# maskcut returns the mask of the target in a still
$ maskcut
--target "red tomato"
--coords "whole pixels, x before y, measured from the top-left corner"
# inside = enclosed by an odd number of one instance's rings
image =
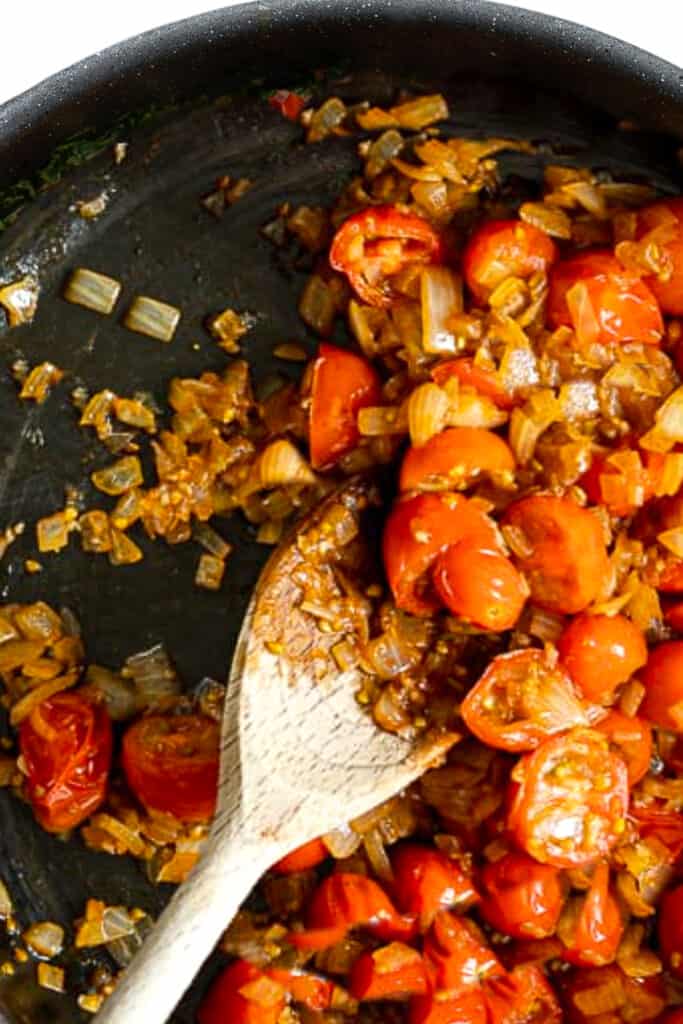
[[[513,472],[515,465],[514,456],[508,444],[495,433],[487,429],[472,427],[453,427],[433,436],[426,444],[408,449],[401,466],[399,486],[402,492],[419,489],[448,489],[470,483],[483,473]]]
[[[379,404],[381,396],[380,380],[372,366],[363,357],[329,344],[321,343],[313,367],[312,374],[309,440],[312,465],[316,469],[327,469],[357,445],[360,436],[357,425],[357,413],[364,407]]]
[[[510,629],[514,626],[526,602],[529,591],[526,582],[509,558],[495,550],[482,550],[476,541],[464,541],[446,548],[437,558],[433,574],[434,587],[442,602],[455,615],[482,628],[498,632]]]
[[[431,375],[434,381],[441,386],[455,376],[464,387],[471,387],[482,395],[491,399],[495,405],[504,410],[510,410],[517,404],[515,396],[506,390],[499,381],[496,373],[482,368],[476,364],[472,358],[466,357],[460,357],[455,359],[439,363],[431,370]]]
[[[626,448],[619,448],[614,452],[594,457],[588,470],[579,481],[591,504],[603,504],[613,515],[621,517],[631,515],[653,497],[660,482],[664,466],[664,455],[656,452],[639,452]]]
[[[349,977],[349,990],[354,998],[361,1001],[373,1000],[402,999],[426,994],[428,987],[427,972],[421,956],[417,951],[400,943],[394,943],[389,946],[370,952],[363,953],[353,964]]]
[[[469,989],[455,996],[443,997],[440,993],[436,998],[434,993],[412,999],[410,1005],[408,1019],[410,1024],[487,1024],[488,1017],[484,1000],[482,993],[476,989]]]
[[[639,709],[640,715],[659,727],[683,733],[683,641],[673,641],[660,644],[650,652],[647,663],[640,675],[641,680],[646,689],[645,695]]]
[[[431,591],[429,573],[442,550],[465,539],[474,541],[482,547],[496,551],[499,543],[495,524],[481,510],[479,506],[456,494],[422,494],[396,502],[386,522],[382,541],[384,566],[397,607],[417,615],[428,615],[438,609],[439,602]]]
[[[525,964],[516,967],[509,973],[504,976],[487,981],[483,988],[485,1000],[487,1007],[489,1024],[560,1024],[563,1018],[561,1009],[555,993],[541,969],[531,964]]]
[[[177,715],[151,714],[140,719],[128,728],[123,737],[122,764],[128,785],[135,796],[146,808],[167,813],[185,821],[209,821],[213,815],[216,801],[219,759],[219,726],[212,719],[199,715]]]
[[[202,1003],[197,1014],[198,1024],[278,1024],[278,1019],[285,1007],[285,996],[281,987],[273,982],[272,989],[263,985],[267,978],[263,972],[244,960],[238,960],[226,968],[216,979]],[[250,999],[251,989],[258,998]]]
[[[537,272],[544,272],[557,260],[558,253],[556,245],[548,235],[526,222],[511,219],[490,221],[475,231],[465,248],[462,261],[464,278],[476,301],[481,304],[485,303],[494,289],[508,277],[514,276],[526,279]]]
[[[665,613],[665,620],[671,628],[678,632],[683,632],[683,602],[678,602],[667,609]]]
[[[609,565],[602,528],[595,515],[569,499],[546,494],[536,494],[517,501],[508,510],[505,517],[507,525],[515,527],[525,537],[530,553],[516,559],[530,586],[532,598],[536,604],[550,611],[567,614],[575,614],[588,606],[596,596],[609,569]]]
[[[421,930],[425,930],[431,923],[437,912],[457,906],[462,909],[476,901],[477,895],[471,879],[456,862],[441,851],[414,843],[406,843],[392,850],[391,861],[394,877],[394,890],[396,903],[403,912],[418,919]]]
[[[548,740],[534,752],[522,757],[512,773],[516,784],[508,817],[508,826],[521,847],[538,861],[562,868],[586,865],[609,853],[624,830],[628,803],[628,787],[627,770],[623,760],[610,752],[606,738],[595,730],[578,728]]]
[[[331,1007],[335,984],[329,980],[298,969],[268,968],[265,972],[266,976],[277,982],[286,990],[293,1001],[303,1005],[313,1011],[324,1011]]]
[[[670,262],[670,273],[666,273],[661,279],[654,275],[645,279],[658,300],[663,311],[671,316],[683,316],[683,197],[656,203],[639,211],[637,237],[639,238],[661,225],[669,230],[664,233],[671,233],[671,239],[657,243]]]
[[[482,916],[496,930],[517,939],[542,938],[550,936],[554,933],[566,893],[566,885],[559,870],[552,866],[539,863],[524,853],[512,851],[496,861],[485,866],[481,874],[482,900],[479,909]]]
[[[270,96],[269,101],[269,105],[274,109],[278,111],[286,118],[292,121],[297,121],[306,104],[306,100],[300,95],[295,92],[283,89],[277,91]]]
[[[488,945],[479,929],[471,920],[443,911],[438,914],[424,940],[423,954],[430,971],[436,989],[456,994],[467,988],[479,985],[483,979],[503,972],[500,962]]]
[[[614,961],[624,928],[619,905],[609,889],[609,866],[604,862],[596,867],[590,888],[585,896],[572,899],[566,907],[558,929],[558,934],[565,946],[563,958],[576,966],[602,966]]]
[[[637,274],[625,269],[610,250],[593,250],[558,263],[551,271],[547,313],[551,327],[573,326],[579,340],[587,344],[598,343],[602,344],[635,342],[658,344],[663,334],[664,326],[658,302],[650,289]]]
[[[651,1024],[668,1004],[660,978],[649,978],[643,982],[628,977],[615,965],[602,967],[576,970],[570,977],[563,990],[563,999],[567,1024]],[[598,1016],[590,1010],[604,992],[607,996],[607,1009]]]
[[[647,660],[647,644],[641,631],[626,616],[584,615],[577,616],[566,628],[559,639],[558,648],[561,662],[577,686],[588,700],[596,702],[611,702],[616,688],[630,678]]]
[[[671,558],[660,573],[654,585],[661,591],[665,593],[674,593],[678,594],[683,592],[683,559]]]
[[[330,249],[329,260],[332,268],[345,274],[356,293],[368,305],[380,307],[390,306],[395,297],[391,287],[391,277],[411,264],[429,264],[441,262],[443,255],[442,244],[439,236],[427,221],[412,213],[403,212],[393,205],[373,206],[349,217],[336,232]]]
[[[39,704],[21,725],[19,731],[20,750],[26,767],[28,792],[35,816],[45,830],[52,832],[63,832],[78,825],[98,808],[105,798],[112,753],[112,733],[110,720],[104,706],[90,702],[75,692],[62,692]]]
[[[683,884],[665,893],[659,905],[658,934],[661,953],[666,967],[676,978],[683,979]]]
[[[273,866],[272,870],[279,874],[287,874],[309,870],[319,865],[329,856],[329,852],[321,839],[315,839],[295,850],[290,854],[284,857]]]
[[[629,717],[616,710],[612,711],[594,727],[608,738],[611,749],[623,759],[627,767],[629,785],[633,786],[643,778],[649,770],[653,744],[651,727],[640,717]]]
[[[657,1024],[683,1024],[683,1008],[679,1008],[668,1012],[665,1015],[658,1019]]]
[[[526,649],[496,656],[489,664],[483,675],[468,693],[461,706],[461,715],[469,730],[486,745],[513,752],[532,751],[550,736],[576,726],[589,724],[589,718],[569,676],[559,665],[553,665],[545,652],[537,649]]]

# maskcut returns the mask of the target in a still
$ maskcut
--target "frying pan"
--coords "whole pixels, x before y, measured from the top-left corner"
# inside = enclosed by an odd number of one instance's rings
[[[38,312],[33,324],[10,330],[0,326],[0,360],[5,367],[20,356],[33,364],[48,358],[69,373],[42,407],[19,402],[9,371],[0,374],[0,526],[26,520],[27,530],[2,560],[2,601],[44,600],[73,609],[82,624],[90,659],[115,668],[132,652],[164,640],[188,688],[205,676],[224,677],[247,598],[266,554],[243,519],[222,520],[218,527],[235,546],[222,593],[210,594],[191,585],[198,552],[193,543],[173,548],[136,537],[146,554],[141,564],[113,570],[106,561],[76,550],[40,557],[44,572],[27,576],[23,560],[36,556],[34,521],[63,506],[65,482],[81,488],[86,504],[94,503],[88,473],[112,458],[78,428],[69,392],[79,384],[126,393],[145,389],[162,404],[170,377],[224,367],[226,358],[202,329],[204,316],[230,306],[253,313],[255,324],[244,347],[260,385],[272,374],[293,372],[270,355],[274,344],[294,338],[315,349],[295,310],[304,275],[296,262],[276,252],[258,231],[282,202],[330,203],[354,168],[354,143],[341,139],[307,148],[299,130],[270,110],[264,97],[268,88],[302,84],[351,99],[389,100],[397,86],[446,92],[458,134],[526,137],[546,143],[539,156],[508,157],[502,173],[522,192],[536,182],[547,158],[602,167],[651,181],[666,194],[683,190],[682,171],[675,154],[683,139],[683,72],[615,39],[555,19],[490,3],[413,0],[264,0],[178,23],[118,45],[48,80],[0,109],[0,189],[24,180],[15,195],[67,173],[31,201],[0,238],[0,283],[30,270],[42,282]],[[158,913],[170,891],[151,885],[139,863],[86,850],[77,839],[65,843],[40,830],[27,807],[0,790],[0,873],[11,890],[21,924],[50,918],[69,926],[90,896]],[[67,999],[37,989],[23,969],[0,983],[0,1018],[8,1024],[56,1024],[89,1020]],[[65,277],[77,265],[109,274],[124,283],[124,297],[113,317],[102,318],[59,298]],[[183,308],[177,338],[168,346],[130,333],[121,325],[121,313],[134,293],[150,294]],[[254,188],[217,221],[198,201],[223,173],[252,178]],[[209,964],[172,1019],[188,1024],[216,963]],[[74,204],[104,191],[110,199],[104,215],[83,221]],[[68,979],[76,984],[103,956],[70,961]],[[111,158],[111,142],[128,141],[128,156],[119,166]],[[626,118],[637,131],[617,127]]]

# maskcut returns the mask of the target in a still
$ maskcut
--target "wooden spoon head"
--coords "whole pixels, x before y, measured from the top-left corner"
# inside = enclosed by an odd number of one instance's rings
[[[355,478],[323,501],[275,552],[262,572],[246,615],[233,660],[223,725],[220,794],[216,823],[237,818],[246,837],[270,837],[275,845],[288,849],[353,819],[400,791],[441,759],[458,737],[452,733],[429,736],[419,742],[380,730],[356,698],[364,676],[358,667],[339,668],[339,644],[354,630],[354,611],[365,590],[349,598],[349,591],[372,582],[379,572],[378,535],[378,492],[367,480]]]

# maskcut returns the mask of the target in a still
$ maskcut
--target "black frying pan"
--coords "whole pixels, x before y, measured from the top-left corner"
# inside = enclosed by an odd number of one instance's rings
[[[226,359],[201,328],[204,315],[230,305],[259,315],[245,347],[258,382],[273,372],[272,345],[293,337],[315,347],[295,313],[303,277],[290,263],[277,257],[258,231],[284,200],[322,204],[332,199],[354,166],[354,144],[341,140],[306,148],[298,130],[271,111],[263,98],[267,88],[312,82],[320,95],[331,91],[349,98],[389,99],[397,85],[448,94],[456,133],[516,136],[548,142],[547,157],[515,157],[502,161],[522,189],[536,180],[551,149],[568,161],[609,168],[652,181],[666,193],[683,190],[683,173],[675,151],[683,139],[683,72],[628,45],[556,19],[483,2],[447,2],[444,0],[266,0],[205,15],[135,38],[66,71],[0,108],[0,188],[25,183],[12,191],[15,200],[47,177],[59,182],[37,194],[0,238],[0,282],[17,278],[18,270],[37,272],[43,288],[34,324],[0,332],[0,362],[6,366],[22,355],[32,364],[49,358],[70,373],[43,407],[19,403],[9,372],[0,373],[0,527],[23,519],[30,523],[62,506],[65,482],[87,488],[90,470],[109,461],[78,427],[68,393],[81,381],[91,389],[151,390],[161,402],[170,377],[222,367]],[[45,571],[36,577],[24,574],[23,561],[36,553],[31,526],[1,563],[2,601],[30,601],[39,598],[70,606],[82,622],[91,659],[117,667],[131,653],[164,639],[188,687],[205,675],[224,677],[246,600],[266,553],[242,520],[225,521],[220,528],[235,545],[224,590],[219,596],[191,585],[198,551],[191,543],[174,549],[141,540],[146,560],[139,566],[115,569],[73,547],[67,554],[43,557]],[[30,810],[0,790],[0,874],[12,890],[21,923],[53,918],[68,925],[91,896],[158,912],[169,893],[148,883],[142,867],[127,859],[89,853],[77,840],[65,844],[46,834],[33,821]],[[181,327],[169,346],[126,332],[117,316],[102,319],[59,298],[67,271],[80,264],[113,275],[125,284],[121,309],[135,292],[147,293],[183,307]],[[28,1024],[87,1020],[70,1002],[35,988],[24,971],[0,982],[0,1018]],[[220,173],[253,178],[256,187],[217,222],[198,203]],[[106,188],[112,196],[107,212],[95,221],[83,221],[72,208]],[[191,1024],[211,963],[172,1019]],[[114,166],[110,141],[129,142],[128,159]],[[68,974],[75,981],[98,961],[73,962]],[[109,140],[101,153],[77,167],[67,167]],[[627,133],[616,126],[625,117],[641,129]],[[7,191],[0,197],[0,216],[12,208]],[[93,130],[75,142],[63,143],[85,128]]]

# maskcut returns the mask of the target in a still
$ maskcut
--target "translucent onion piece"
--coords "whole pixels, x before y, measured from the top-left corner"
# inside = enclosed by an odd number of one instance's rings
[[[408,431],[408,423],[407,410],[393,406],[369,406],[359,411],[357,422],[359,431],[363,436],[378,437],[386,435],[403,434]]]
[[[200,557],[194,579],[195,585],[201,588],[213,591],[218,591],[221,587],[226,566],[224,560],[205,551]]]
[[[10,328],[32,321],[36,312],[39,293],[38,283],[32,278],[27,276],[18,281],[7,284],[0,287],[0,304],[5,310]]]
[[[232,550],[232,545],[225,540],[219,533],[206,523],[200,522],[194,525],[193,530],[193,539],[199,543],[205,550],[221,559],[226,559],[230,554]]]
[[[463,300],[462,279],[447,267],[428,266],[423,268],[420,276],[422,320],[422,347],[426,353],[439,355],[455,353],[457,349],[456,338],[450,325],[451,318],[463,312]]]
[[[141,700],[145,706],[151,706],[169,697],[178,695],[182,690],[182,684],[163,645],[159,644],[147,650],[133,655],[126,660],[122,673],[123,677],[132,679]]]
[[[143,483],[143,477],[141,464],[138,456],[127,456],[101,470],[96,471],[91,474],[91,480],[97,489],[108,495],[117,496],[129,491]]]
[[[76,509],[70,507],[38,520],[36,524],[36,532],[38,548],[41,553],[60,551],[67,545],[71,531],[75,529],[78,516]]]
[[[43,921],[30,926],[23,934],[23,940],[32,952],[36,955],[50,959],[60,954],[64,945],[64,930],[60,925],[50,921]]]
[[[113,311],[121,291],[121,286],[120,282],[112,278],[85,268],[77,268],[71,275],[64,289],[63,296],[70,303],[80,305],[99,313],[108,315]]]
[[[170,342],[173,338],[181,316],[181,311],[176,307],[146,296],[136,296],[124,317],[123,324],[130,330],[164,342]]]
[[[417,387],[412,393],[408,401],[408,421],[411,440],[413,445],[418,446],[423,445],[435,435],[440,433],[447,425],[450,403],[447,395],[436,383],[426,383]]]
[[[112,671],[99,665],[92,664],[87,667],[85,678],[85,684],[103,700],[110,718],[115,721],[124,721],[135,715],[139,707],[139,702],[135,687],[131,682]]]
[[[359,847],[362,841],[362,837],[348,825],[344,825],[323,836],[323,841],[329,852],[336,859],[344,859],[352,855]]]
[[[445,99],[441,93],[421,96],[392,107],[388,113],[401,127],[417,131],[439,121],[446,120],[449,115],[449,109]]]
[[[640,446],[647,450],[667,452],[677,443],[683,441],[683,385],[673,391],[655,413],[655,426],[639,440]]]
[[[38,404],[42,404],[47,398],[52,387],[62,379],[64,372],[50,362],[43,362],[32,369],[24,381],[19,395],[20,399],[32,399]]]
[[[347,114],[347,108],[343,101],[337,97],[330,97],[313,114],[308,125],[307,142],[311,143],[320,141],[338,131]]]
[[[273,442],[262,452],[258,464],[260,486],[267,488],[285,485],[308,484],[315,482],[315,475],[302,455],[292,443],[286,440],[279,440]]]
[[[143,553],[137,544],[122,531],[112,526],[111,529],[111,549],[108,556],[111,564],[115,566],[134,564],[143,559]]]
[[[273,353],[277,358],[294,362],[304,363],[308,360],[309,354],[303,346],[295,343],[284,343],[277,346],[273,349]]]
[[[0,919],[5,919],[13,914],[13,904],[5,883],[0,878]]]
[[[113,410],[117,419],[126,424],[153,434],[156,430],[156,420],[154,412],[140,400],[115,397],[113,403]]]
[[[121,968],[128,966],[141,946],[146,936],[151,930],[154,925],[149,915],[136,919],[133,930],[121,936],[106,943],[107,950]],[[110,908],[114,910],[123,908]]]
[[[84,551],[94,553],[108,553],[111,549],[111,536],[109,519],[106,512],[96,509],[83,514],[78,521],[80,530],[82,547]]]
[[[234,310],[229,308],[206,321],[210,332],[226,352],[233,354],[239,351],[239,339],[249,331],[249,325],[247,320]]]
[[[468,388],[459,388],[456,402],[452,404],[448,418],[448,425],[453,426],[476,427],[491,429],[498,427],[507,422],[508,414],[504,411],[498,408],[492,400]]]
[[[553,205],[537,202],[522,203],[519,212],[521,219],[544,232],[550,236],[565,239],[570,239],[572,235],[572,227],[571,220],[563,210]]]
[[[43,962],[37,965],[37,978],[38,984],[41,988],[61,993],[65,992],[65,972],[63,968]]]

